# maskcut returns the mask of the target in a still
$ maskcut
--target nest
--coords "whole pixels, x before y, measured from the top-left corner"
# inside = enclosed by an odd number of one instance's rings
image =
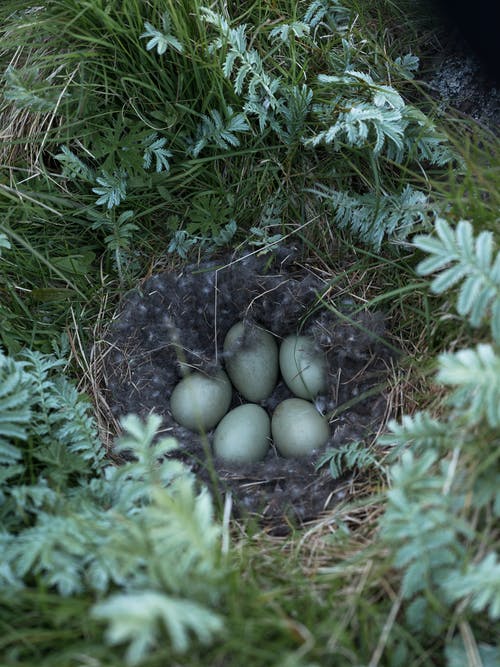
[[[307,522],[332,507],[344,494],[345,483],[333,479],[327,467],[316,469],[324,450],[351,442],[370,439],[378,430],[386,412],[386,398],[381,385],[386,378],[390,351],[384,343],[385,323],[382,313],[355,312],[352,300],[339,298],[331,309],[331,288],[324,278],[296,263],[293,250],[281,248],[270,254],[224,258],[154,275],[125,297],[106,337],[111,348],[106,357],[104,372],[107,386],[107,399],[115,418],[132,412],[144,416],[154,412],[163,417],[162,435],[169,434],[177,439],[179,447],[173,455],[187,464],[201,481],[223,494],[231,493],[234,510],[241,515],[250,514],[274,525]],[[223,366],[222,344],[227,331],[239,320],[246,322],[249,333],[255,323],[281,338],[297,332],[311,336],[327,360],[329,379],[327,393],[316,398],[316,408],[330,416],[331,434],[325,446],[303,460],[284,459],[272,446],[264,460],[249,464],[229,464],[216,459],[206,462],[212,433],[201,435],[191,432],[174,421],[169,409],[170,394],[185,372],[186,366],[212,375]],[[280,401],[292,396],[285,384],[280,380],[272,395],[260,404],[271,414]],[[231,408],[246,402],[234,389]]]

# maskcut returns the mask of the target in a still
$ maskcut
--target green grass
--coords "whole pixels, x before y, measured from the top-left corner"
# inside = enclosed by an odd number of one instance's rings
[[[494,423],[467,421],[464,406],[435,377],[439,354],[489,342],[499,352],[486,321],[477,329],[456,313],[454,291],[435,296],[415,268],[425,254],[387,234],[380,249],[360,241],[351,222],[340,230],[326,198],[313,196],[319,186],[358,197],[373,193],[377,203],[411,185],[453,224],[464,218],[473,222],[475,235],[489,229],[498,242],[499,179],[498,136],[451,110],[441,113],[417,77],[425,75],[442,39],[426,9],[411,2],[345,2],[355,18],[347,32],[321,33],[314,43],[298,39],[287,45],[270,44],[266,36],[277,23],[300,20],[308,3],[247,1],[228,7],[232,27],[246,23],[248,40],[260,55],[266,72],[291,86],[309,85],[317,102],[331,102],[332,85],[318,82],[317,74],[343,72],[347,33],[352,39],[352,67],[390,84],[418,109],[424,110],[458,153],[464,167],[433,165],[408,153],[399,161],[366,145],[304,147],[299,140],[323,130],[326,122],[310,113],[290,142],[267,124],[261,132],[256,116],[249,115],[250,130],[237,135],[239,142],[226,150],[212,142],[195,157],[187,151],[185,139],[213,109],[241,112],[247,88],[237,94],[233,78],[222,75],[220,52],[208,57],[203,50],[218,32],[201,18],[198,2],[162,0],[114,2],[54,0],[32,13],[30,1],[2,6],[0,117],[4,140],[0,149],[0,231],[11,244],[0,255],[0,344],[11,357],[28,348],[48,354],[55,348],[71,359],[64,372],[91,393],[85,358],[96,334],[112,316],[122,294],[160,265],[179,266],[185,258],[169,251],[176,232],[185,231],[189,258],[201,258],[226,247],[248,247],[278,234],[301,247],[303,260],[330,277],[337,298],[349,296],[359,308],[382,309],[388,317],[392,344],[404,353],[391,385],[392,412],[399,418],[427,408],[446,424],[450,437],[418,446],[418,436],[408,437],[405,446],[416,453],[416,463],[405,463],[408,487],[394,477],[397,458],[388,446],[380,447],[380,466],[355,472],[355,496],[325,517],[283,538],[272,537],[251,524],[221,522],[228,548],[222,559],[228,572],[216,604],[210,596],[197,600],[224,618],[224,636],[207,647],[190,640],[188,652],[174,655],[165,632],[141,664],[300,666],[496,665],[498,618],[485,605],[474,608],[468,598],[455,599],[439,588],[443,563],[430,560],[424,592],[426,621],[419,627],[412,596],[405,596],[404,579],[422,554],[409,527],[406,539],[414,551],[405,564],[395,528],[410,515],[425,520],[427,507],[454,530],[452,548],[462,552],[461,573],[498,547],[498,455],[498,432]],[[90,614],[95,602],[106,594],[88,590],[66,597],[58,594],[42,571],[25,575],[25,588],[0,592],[0,665],[122,665],[125,645],[111,646],[105,638],[105,625]],[[34,483],[40,469],[50,477],[50,466],[36,457],[47,445],[47,434],[34,429],[23,447],[27,473],[1,481],[6,487]],[[97,206],[96,177],[127,169],[127,198],[118,206]],[[184,52],[146,50],[145,21],[160,29],[163,11],[170,12],[173,33],[183,44]],[[153,132],[167,140],[164,147],[172,153],[170,171],[143,168],[144,142]],[[422,68],[414,80],[403,75],[393,61],[409,52],[421,56]],[[35,523],[38,511],[3,516],[18,533]],[[421,479],[415,466],[433,449],[439,462]],[[82,162],[66,173],[58,158],[62,145]],[[428,211],[411,226],[411,234],[431,232],[433,215]],[[226,246],[216,244],[218,234],[235,219],[238,229]],[[407,494],[407,516],[388,492],[391,487]],[[337,104],[363,93],[352,85]],[[64,493],[73,493],[77,475],[69,475]],[[459,537],[459,521],[465,521],[472,531]],[[447,496],[434,491],[446,487],[451,507],[439,505]],[[184,597],[196,596],[185,581]],[[10,64],[20,78],[4,74]],[[382,517],[389,506],[394,524]],[[497,585],[492,569],[490,590]],[[380,538],[381,525],[390,537]]]

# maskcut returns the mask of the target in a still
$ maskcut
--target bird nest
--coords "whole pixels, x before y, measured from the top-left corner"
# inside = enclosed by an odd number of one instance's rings
[[[177,439],[179,447],[172,455],[186,463],[201,481],[218,493],[231,494],[234,511],[241,515],[252,515],[275,526],[312,520],[335,505],[344,494],[345,484],[331,476],[328,466],[318,467],[318,462],[327,450],[352,442],[369,441],[379,429],[386,412],[386,396],[383,389],[390,357],[389,347],[384,343],[385,325],[383,314],[356,310],[352,299],[332,296],[331,284],[315,271],[298,264],[291,249],[281,248],[272,253],[228,257],[154,275],[125,297],[106,337],[110,347],[104,366],[108,402],[116,418],[132,412],[144,416],[153,412],[163,417],[162,435],[169,434]],[[272,445],[264,459],[256,463],[236,464],[221,461],[209,454],[213,432],[199,435],[174,422],[169,407],[169,396],[185,372],[186,365],[207,374],[215,374],[223,365],[222,343],[227,332],[240,319],[251,328],[254,323],[272,332],[279,339],[294,333],[309,334],[326,359],[328,371],[328,390],[316,399],[316,407],[330,418],[330,435],[324,447],[301,459],[282,458]],[[269,398],[260,403],[270,414],[281,401],[292,396],[281,379]],[[246,402],[234,389],[231,408]]]

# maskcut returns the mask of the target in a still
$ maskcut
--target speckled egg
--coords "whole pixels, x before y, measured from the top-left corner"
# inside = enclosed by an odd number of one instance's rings
[[[316,409],[313,404],[303,399],[292,398],[285,400],[278,405],[272,416],[271,429],[274,442],[280,454],[287,458],[296,458],[310,455],[314,450],[323,446],[329,437],[329,426],[326,420]]]
[[[266,411],[260,406],[253,404],[244,404],[228,412],[218,425],[214,433],[214,441],[213,445],[214,453],[217,457],[229,462],[248,463],[259,461],[265,456],[269,448],[270,432],[270,420]]]
[[[327,369],[326,358],[316,349],[313,339],[307,336],[292,335],[285,338],[280,346],[279,359],[280,368],[284,381],[293,394],[305,399],[312,399],[318,394],[327,391]]]
[[[215,376],[210,376],[199,373],[193,373],[184,378],[175,386],[170,399],[170,407],[173,418],[180,424],[193,431],[204,431],[212,429],[228,411],[232,397],[232,386],[225,372],[220,370]]]
[[[230,379],[242,396],[251,402],[259,402],[269,397],[276,386],[279,372],[278,348],[273,335],[258,327],[253,327],[248,337],[244,341],[245,326],[243,322],[238,322],[230,328],[225,338],[223,348],[226,359],[225,366]]]

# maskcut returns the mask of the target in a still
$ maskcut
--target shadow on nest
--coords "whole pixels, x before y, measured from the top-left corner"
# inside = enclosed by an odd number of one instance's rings
[[[317,462],[326,449],[373,437],[384,419],[387,403],[383,388],[391,355],[390,347],[384,342],[385,326],[383,314],[354,310],[352,300],[332,297],[331,285],[313,271],[297,264],[293,248],[277,248],[274,253],[219,258],[202,264],[189,265],[179,272],[165,272],[154,275],[124,298],[118,315],[110,327],[106,338],[110,348],[104,367],[108,401],[116,418],[131,412],[144,416],[154,411],[163,417],[162,435],[171,435],[178,440],[179,448],[172,454],[189,466],[201,481],[218,493],[231,493],[234,511],[240,515],[252,515],[275,529],[312,520],[335,505],[345,493],[345,482],[332,479],[329,469],[317,468]],[[327,393],[316,398],[316,407],[330,418],[330,436],[325,446],[301,460],[281,458],[272,445],[263,461],[245,464],[232,464],[214,459],[207,465],[206,455],[213,433],[200,436],[174,422],[169,409],[169,396],[183,375],[181,371],[185,364],[204,373],[213,374],[223,366],[222,344],[227,331],[240,319],[246,323],[249,337],[254,323],[270,331],[279,339],[297,332],[311,336],[326,358],[329,378]],[[280,379],[271,396],[260,404],[271,414],[279,402],[293,395]],[[235,389],[231,408],[246,402]]]

